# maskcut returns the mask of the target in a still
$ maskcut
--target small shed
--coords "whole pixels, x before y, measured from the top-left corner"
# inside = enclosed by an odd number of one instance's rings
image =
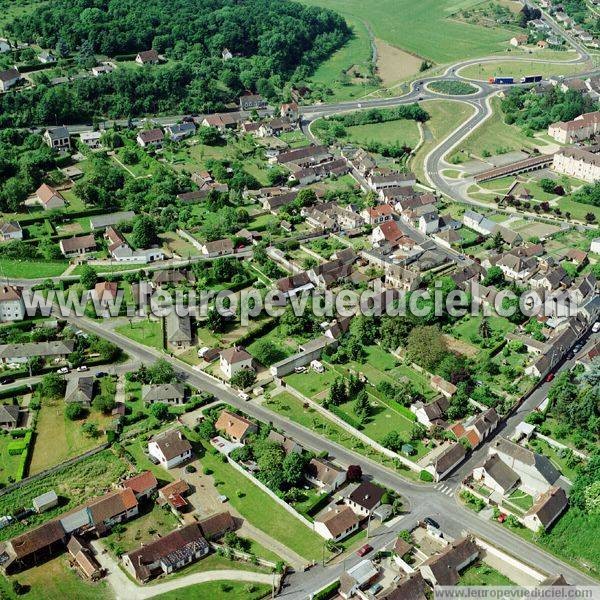
[[[51,490],[39,496],[34,498],[32,502],[34,510],[38,513],[43,512],[58,505],[58,497],[55,491]]]

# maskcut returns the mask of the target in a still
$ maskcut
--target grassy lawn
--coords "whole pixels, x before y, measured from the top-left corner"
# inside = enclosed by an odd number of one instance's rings
[[[287,132],[280,134],[279,138],[290,146],[290,148],[297,148],[309,145],[309,141],[307,137],[300,131],[294,130],[296,131]]]
[[[122,528],[112,532],[105,539],[105,545],[112,549],[119,549],[119,552],[128,552],[138,548],[142,544],[155,540],[159,536],[161,537],[171,532],[179,526],[179,521],[171,511],[162,507],[154,503],[140,508],[140,515],[131,521],[122,525]]]
[[[465,316],[452,327],[452,335],[458,339],[476,345],[481,346],[481,340],[479,332],[479,328],[482,320],[482,316]],[[503,338],[506,334],[515,330],[515,325],[503,317],[491,316],[486,318],[493,337]]]
[[[420,140],[420,134],[417,122],[409,119],[403,119],[389,122],[354,126],[347,129],[348,136],[348,140],[360,146],[375,141],[385,144],[390,144],[397,143],[415,148]]]
[[[533,498],[528,494],[519,489],[517,489],[511,493],[508,499],[511,503],[518,507],[525,512],[529,510],[533,505]]]
[[[89,600],[108,600],[114,597],[110,590],[107,581],[102,581],[94,583],[82,579],[76,571],[69,566],[67,552],[38,566],[28,569],[8,579],[0,576],[0,598],[12,599],[23,598],[27,600],[57,600],[66,599]],[[19,596],[13,594],[10,582],[15,579],[29,590],[26,594]]]
[[[213,600],[258,600],[264,597],[270,593],[271,587],[264,584],[244,583],[233,581],[224,580],[193,585],[163,594],[155,596],[155,600],[194,600],[200,598],[209,598]]]
[[[107,265],[92,265],[97,273],[110,273],[124,271],[128,271],[142,268],[144,265],[134,264],[109,264]],[[72,274],[75,275],[80,275],[84,265],[78,265],[73,269]]]
[[[486,81],[491,77],[495,76],[520,78],[524,76],[537,75],[549,76],[572,75],[580,71],[585,70],[585,64],[552,64],[536,63],[525,61],[504,61],[500,60],[495,62],[482,63],[471,65],[460,70],[460,75],[467,78]]]
[[[0,272],[4,277],[13,278],[31,279],[60,276],[66,270],[69,265],[67,261],[22,261],[10,259],[4,259],[0,258]]]
[[[369,23],[375,37],[408,51],[439,63],[445,63],[455,60],[485,55],[500,51],[506,47],[506,42],[514,35],[512,31],[497,27],[482,27],[452,20],[452,13],[478,3],[475,0],[426,0],[416,3],[405,0],[381,0],[376,3],[367,3],[360,0],[304,0],[305,3],[326,7],[335,10],[344,16],[362,20]]]
[[[491,117],[473,131],[457,148],[452,155],[457,155],[466,160],[471,155],[480,157],[485,154],[494,155],[504,152],[520,150],[524,148],[528,149],[539,148],[548,144],[536,138],[527,137],[518,126],[505,124],[500,106],[501,102],[499,98],[493,98],[491,104],[493,111]],[[488,183],[493,184],[493,189],[499,189],[497,180]],[[513,178],[505,178],[510,179],[512,184]]]
[[[28,474],[33,474],[73,457],[81,454],[105,441],[104,434],[97,438],[91,438],[82,433],[82,426],[85,421],[96,424],[100,432],[112,418],[92,409],[85,420],[71,421],[65,415],[65,404],[62,398],[55,400],[43,400],[42,406],[38,414],[35,441]]]
[[[279,332],[279,327],[274,327],[273,329],[255,340],[245,348],[247,351],[254,356],[260,346],[261,342],[266,341],[270,342],[277,351],[277,356],[273,356],[276,359],[263,366],[269,366],[272,364],[289,356],[297,349],[297,345],[293,341],[282,336]]]
[[[371,58],[371,50],[368,32],[363,21],[351,15],[343,14],[352,29],[354,36],[342,47],[321,64],[311,76],[311,80],[315,83],[331,90],[332,95],[328,96],[328,100],[346,100],[364,95],[374,91],[378,87],[364,82],[359,83],[350,81],[344,74],[349,68],[355,65],[364,70],[369,65]],[[326,4],[319,2],[310,2],[319,5]]]
[[[479,563],[474,563],[461,572],[458,586],[515,586],[514,582],[493,568],[485,564]]]
[[[600,580],[600,548],[598,541],[600,534],[600,514],[585,514],[575,508],[570,508],[553,527],[549,532],[540,536],[539,543],[542,547]]]
[[[137,342],[154,348],[158,350],[163,350],[163,340],[162,325],[161,321],[156,321],[146,320],[117,327],[115,331]]]
[[[241,515],[253,524],[305,558],[317,560],[321,558],[323,542],[321,537],[309,529],[272,500],[267,494],[251,483],[249,479],[228,464],[223,462],[220,455],[214,455],[209,449],[201,459],[202,466],[210,468],[213,472],[215,484],[221,494],[227,495],[230,502]]]
[[[596,222],[600,222],[600,207],[596,207],[591,205],[573,201],[568,197],[562,197],[557,199],[557,205],[562,209],[563,213],[570,212],[572,218],[582,221],[585,221],[585,215],[588,213],[593,213],[596,217]]]
[[[412,159],[411,164],[411,168],[417,175],[419,181],[423,182],[427,181],[424,175],[424,162],[425,158],[434,147],[462,123],[471,117],[473,113],[473,109],[471,106],[458,101],[444,100],[433,100],[422,102],[421,106],[429,113],[431,118],[424,124],[425,130],[431,134],[427,136],[425,143],[421,145],[418,151]]]
[[[559,454],[559,450],[555,448],[543,440],[539,439],[534,439],[530,444],[531,448],[537,452],[546,456],[559,471],[567,478],[572,481],[574,480],[577,475],[577,467],[569,466],[568,461]]]
[[[58,471],[34,481],[26,483],[0,497],[0,514],[11,514],[16,507],[30,505],[33,498],[52,489],[56,491],[62,501],[59,506],[40,514],[28,518],[27,526],[18,522],[0,530],[0,540],[8,539],[68,511],[89,499],[100,494],[103,490],[108,488],[128,470],[125,462],[118,458],[111,450],[105,450],[74,464],[63,468]]]

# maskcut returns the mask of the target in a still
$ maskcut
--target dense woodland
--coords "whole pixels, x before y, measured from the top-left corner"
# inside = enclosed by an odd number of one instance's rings
[[[222,108],[226,102],[234,101],[246,90],[256,91],[268,97],[273,97],[291,80],[306,78],[314,68],[350,37],[351,33],[342,17],[326,9],[303,6],[294,2],[271,0],[245,0],[241,2],[226,0],[150,0],[142,3],[131,0],[116,1],[102,0],[52,0],[32,15],[14,20],[6,28],[9,37],[54,49],[59,57],[72,56],[82,65],[93,66],[95,54],[111,56],[135,55],[138,51],[154,48],[167,58],[167,64],[155,67],[120,69],[103,77],[83,79],[53,88],[43,85],[15,94],[4,95],[0,103],[0,126],[34,124],[70,123],[103,115],[113,118],[164,112],[200,112]],[[220,53],[227,47],[235,57],[224,62]]]
[[[507,124],[515,124],[521,126],[526,133],[546,129],[551,123],[561,121],[569,121],[582,114],[596,109],[595,104],[588,96],[576,91],[563,92],[556,87],[552,87],[545,93],[539,95],[527,88],[512,88],[502,101],[501,106]]]

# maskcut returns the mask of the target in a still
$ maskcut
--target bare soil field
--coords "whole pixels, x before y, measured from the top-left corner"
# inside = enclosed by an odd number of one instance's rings
[[[444,340],[446,343],[449,350],[467,357],[472,357],[476,355],[479,350],[475,347],[468,343],[457,339],[450,335],[443,335]]]
[[[379,39],[375,40],[378,58],[377,63],[378,74],[381,79],[384,86],[388,86],[401,80],[411,76],[419,72],[422,59],[387,43]]]

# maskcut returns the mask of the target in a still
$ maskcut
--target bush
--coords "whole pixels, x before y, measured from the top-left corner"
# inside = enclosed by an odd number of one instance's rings
[[[427,471],[423,469],[420,473],[419,478],[421,481],[428,482],[433,482],[433,475]]]
[[[76,402],[67,405],[65,409],[65,414],[68,419],[72,421],[78,420],[84,418],[87,413],[86,409],[80,404]]]

